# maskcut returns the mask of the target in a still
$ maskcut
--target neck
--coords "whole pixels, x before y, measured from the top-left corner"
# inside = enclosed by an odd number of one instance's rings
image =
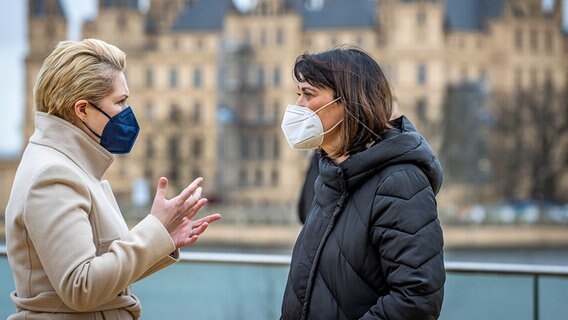
[[[349,158],[349,155],[343,155],[335,156],[338,150],[337,145],[338,147],[340,139],[338,135],[336,139],[335,140],[334,138],[332,142],[322,144],[321,148],[322,148],[331,160],[336,164],[338,164],[344,161]]]
[[[330,157],[333,162],[337,165],[341,163],[349,158],[349,155],[341,155],[343,156],[335,157]]]

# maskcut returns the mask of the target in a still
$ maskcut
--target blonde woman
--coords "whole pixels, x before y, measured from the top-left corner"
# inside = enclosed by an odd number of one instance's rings
[[[211,223],[220,219],[219,213],[196,220],[192,219],[208,200],[200,198],[202,178],[195,180],[177,196],[166,200],[167,179],[160,178],[150,214],[129,231],[107,181],[101,179],[113,161],[113,154],[129,153],[140,130],[134,114],[128,103],[129,92],[125,76],[125,54],[118,48],[99,40],[89,39],[78,42],[66,41],[59,44],[44,62],[34,87],[35,117],[35,130],[23,154],[15,179],[6,212],[6,238],[9,262],[13,273],[16,290],[10,295],[17,311],[8,319],[139,319],[141,311],[140,302],[129,288],[132,283],[177,261],[179,248],[193,244]]]

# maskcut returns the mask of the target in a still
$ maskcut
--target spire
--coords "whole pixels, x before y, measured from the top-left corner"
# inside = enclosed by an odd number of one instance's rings
[[[30,0],[29,5],[29,16],[32,17],[47,16],[45,15],[54,16],[66,17],[60,0]]]

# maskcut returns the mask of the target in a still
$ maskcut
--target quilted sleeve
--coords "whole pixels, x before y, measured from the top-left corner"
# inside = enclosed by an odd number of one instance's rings
[[[388,319],[392,320],[437,319],[440,313],[443,299],[443,288],[445,280],[445,273],[443,257],[443,235],[437,215],[437,206],[435,196],[426,176],[418,167],[409,166],[393,173],[378,187],[373,204],[371,236],[373,245],[380,254],[382,271],[389,290],[388,294],[380,297],[375,305],[361,319]]]

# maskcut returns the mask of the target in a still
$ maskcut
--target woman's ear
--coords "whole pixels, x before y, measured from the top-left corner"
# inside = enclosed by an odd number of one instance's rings
[[[86,120],[87,114],[88,101],[86,100],[77,100],[73,106],[75,115],[79,120],[84,122]]]

